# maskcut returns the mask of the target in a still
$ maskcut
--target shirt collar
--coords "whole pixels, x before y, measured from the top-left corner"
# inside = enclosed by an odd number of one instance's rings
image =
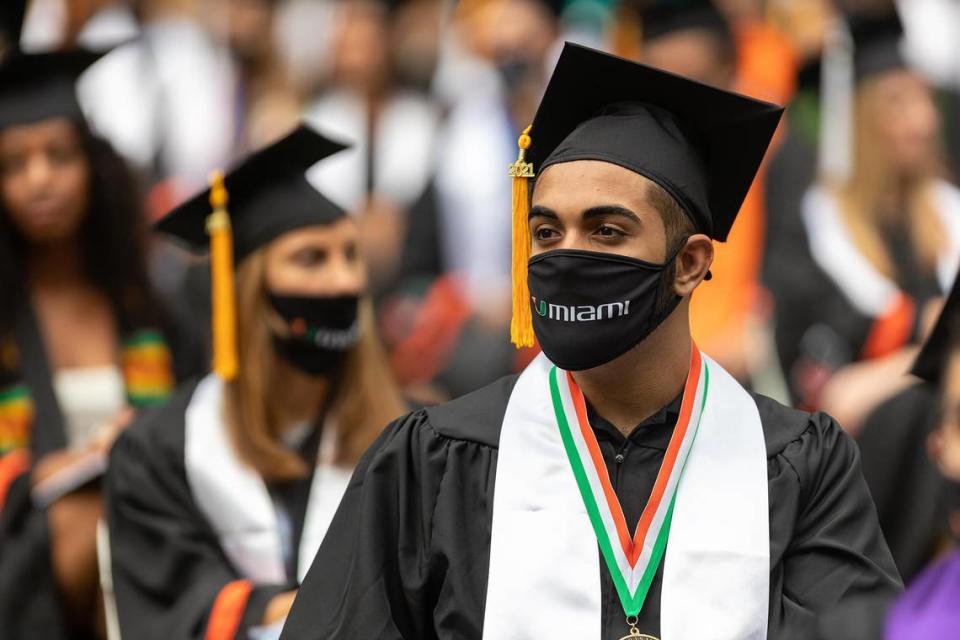
[[[617,446],[621,445],[628,439],[635,445],[654,448],[666,451],[681,409],[683,395],[682,391],[676,398],[635,427],[627,438],[613,425],[603,417],[596,413],[591,405],[587,402],[587,415],[591,426],[598,440],[606,440],[612,442]]]

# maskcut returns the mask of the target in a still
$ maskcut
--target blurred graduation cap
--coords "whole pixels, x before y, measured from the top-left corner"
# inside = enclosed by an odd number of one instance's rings
[[[156,223],[155,229],[178,239],[196,253],[210,252],[213,300],[214,370],[226,381],[234,378],[237,370],[234,277],[234,266],[255,251],[285,233],[302,227],[331,224],[345,217],[347,213],[315,189],[307,178],[307,172],[314,164],[348,147],[322,135],[307,125],[301,125],[281,139],[249,156],[230,169],[226,175],[215,174],[211,181],[211,186],[177,207]]]
[[[904,29],[895,5],[876,9],[844,12],[834,23],[827,36],[821,70],[821,125],[818,163],[821,176],[834,182],[841,182],[850,176],[853,118],[853,93],[859,84],[883,73],[908,68],[902,52]]]
[[[852,40],[854,67],[854,76],[857,82],[861,82],[875,75],[889,71],[907,68],[907,63],[901,51],[904,37],[904,27],[894,5],[882,11],[847,13],[846,20]]]
[[[4,0],[0,5],[0,55],[17,48],[19,44],[26,12],[28,0]]]
[[[599,160],[615,164],[649,178],[667,191],[691,218],[697,230],[719,241],[725,241],[784,111],[781,107],[703,84],[589,48],[566,43],[533,122],[519,139],[520,155],[509,171],[514,180],[513,259],[514,291],[514,320],[510,331],[516,346],[529,346],[533,339],[526,274],[531,242],[528,224],[528,180],[554,164],[580,160]]]
[[[711,0],[649,0],[639,10],[642,27],[643,40],[648,42],[677,33],[694,30],[705,30],[733,43],[733,37],[729,24],[723,14]]]
[[[955,281],[942,310],[930,335],[922,347],[920,352],[912,367],[911,373],[916,376],[930,383],[939,384],[943,370],[953,348],[960,344],[960,276]]]
[[[77,98],[76,83],[80,76],[106,53],[79,49],[41,53],[28,53],[15,49],[4,56],[0,66],[0,128],[61,117],[79,120],[83,118],[83,113]]]

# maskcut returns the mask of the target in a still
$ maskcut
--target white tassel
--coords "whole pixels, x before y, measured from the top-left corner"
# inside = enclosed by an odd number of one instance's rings
[[[854,42],[844,20],[837,18],[827,32],[822,64],[820,125],[818,169],[820,179],[828,184],[835,185],[844,183],[850,176],[852,168],[853,129],[854,57]]]

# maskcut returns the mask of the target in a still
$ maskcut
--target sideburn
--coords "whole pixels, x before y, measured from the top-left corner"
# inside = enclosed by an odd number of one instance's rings
[[[673,286],[676,276],[676,260],[680,249],[687,238],[683,238],[680,242],[668,248],[667,256],[673,256],[665,266],[660,277],[654,309],[654,313],[655,317],[661,317],[670,310],[676,295],[673,290]]]

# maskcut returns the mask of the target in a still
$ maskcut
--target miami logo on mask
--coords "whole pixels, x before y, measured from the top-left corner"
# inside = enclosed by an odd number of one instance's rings
[[[545,300],[537,300],[536,296],[531,296],[532,303],[539,316],[554,320],[569,322],[583,322],[615,318],[629,315],[629,300],[598,305],[562,305],[552,304]]]

